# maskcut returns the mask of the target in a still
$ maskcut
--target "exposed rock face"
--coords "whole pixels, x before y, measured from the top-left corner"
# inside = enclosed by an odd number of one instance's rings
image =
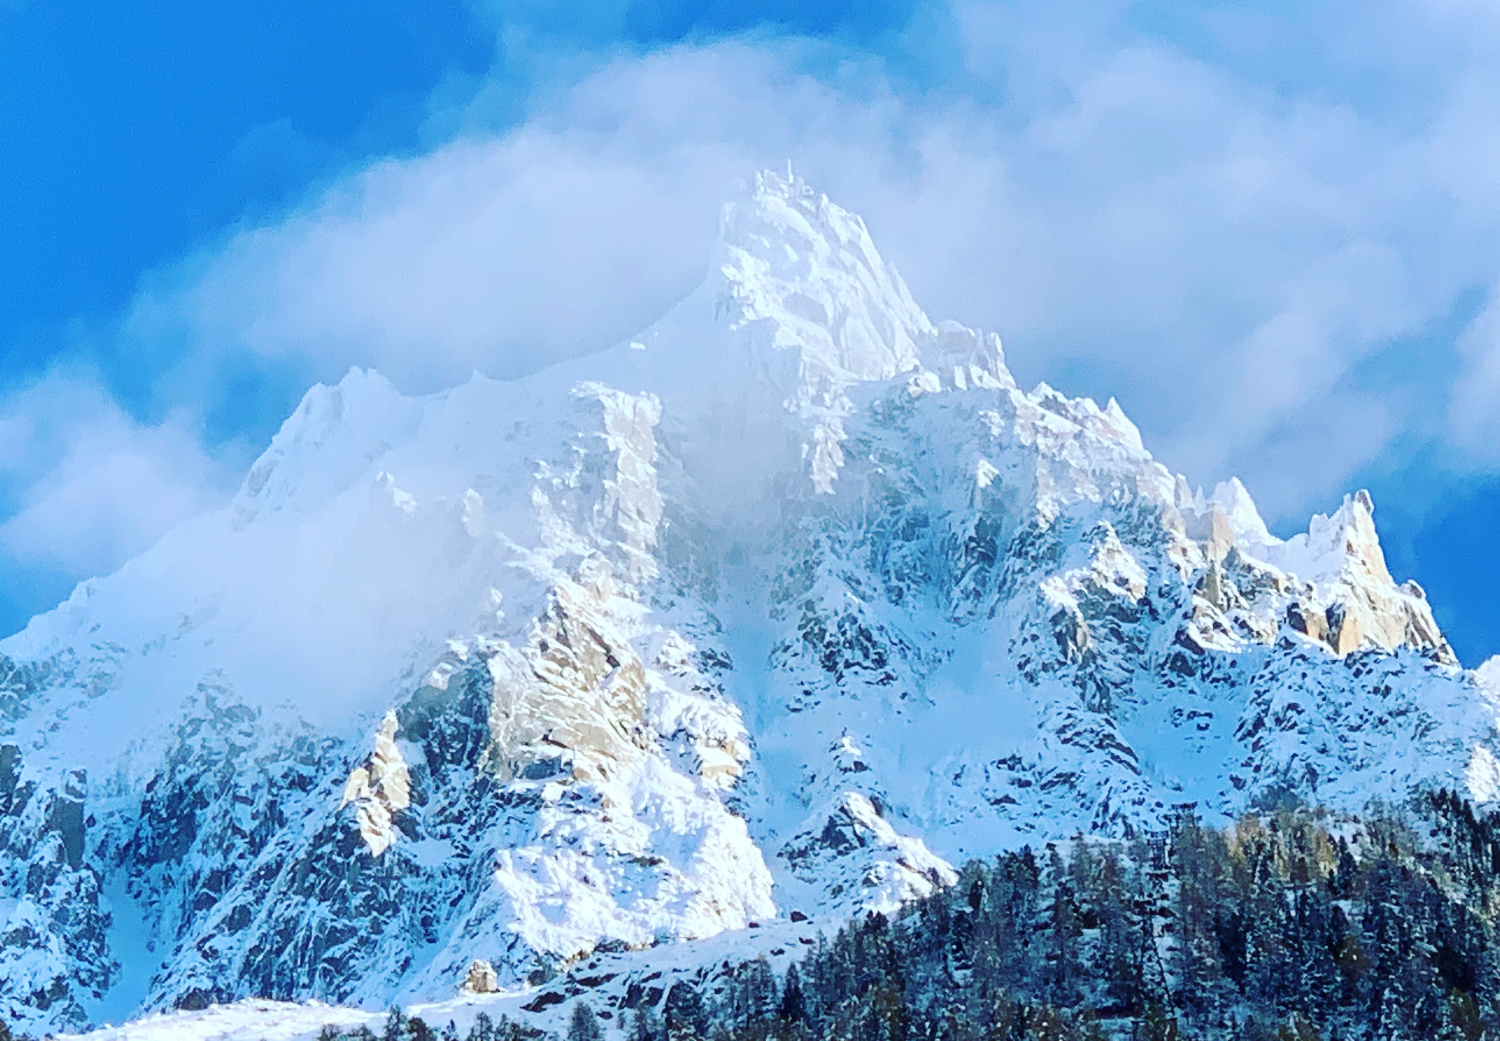
[[[101,905],[100,872],[85,860],[87,779],[84,770],[66,770],[46,789],[25,778],[25,761],[17,745],[0,745],[0,894],[6,920],[0,924],[0,979],[14,1002],[37,1011],[32,1014],[57,1021],[81,1020],[85,1015],[79,997],[105,988],[109,979],[108,919]],[[66,938],[71,959],[65,964],[55,957],[59,938]]]
[[[497,992],[499,988],[498,976],[492,965],[488,962],[481,959],[475,959],[470,965],[465,976],[462,991],[469,994],[489,994]]]
[[[394,817],[410,806],[410,773],[394,740],[399,726],[396,713],[388,711],[377,734],[374,752],[351,773],[345,786],[340,808],[353,804],[356,810],[360,834],[372,855],[378,857],[396,840]]]
[[[1273,538],[1238,481],[1198,494],[1151,456],[1120,407],[1015,385],[996,336],[926,319],[856,219],[798,182],[765,176],[727,211],[712,278],[652,328],[614,349],[509,384],[480,379],[431,398],[407,399],[372,372],[310,391],[224,511],[190,522],[115,576],[91,582],[0,648],[0,1012],[33,1031],[81,1024],[110,1009],[192,1006],[249,995],[370,1004],[536,984],[583,960],[742,931],[796,912],[830,924],[862,909],[887,910],[954,879],[953,863],[1011,845],[1154,822],[1177,802],[1231,815],[1276,792],[1349,807],[1442,783],[1484,802],[1500,798],[1499,679],[1458,668],[1419,587],[1391,580],[1363,492],[1289,541]],[[134,991],[127,962],[152,966]]]

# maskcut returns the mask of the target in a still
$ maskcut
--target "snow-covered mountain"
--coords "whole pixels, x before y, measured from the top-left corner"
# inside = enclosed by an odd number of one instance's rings
[[[474,959],[491,962],[502,989],[536,985],[591,959],[668,958],[656,945],[713,938],[705,958],[759,949],[788,922],[836,922],[862,908],[887,909],[950,880],[962,859],[1029,842],[1150,824],[1184,801],[1214,818],[1291,795],[1343,808],[1445,784],[1482,803],[1500,799],[1499,674],[1459,668],[1417,585],[1389,575],[1363,491],[1286,542],[1272,536],[1237,480],[1204,495],[1156,461],[1119,407],[1014,384],[997,337],[926,317],[857,219],[799,181],[763,174],[725,212],[709,279],[648,331],[607,351],[509,383],[480,378],[431,397],[407,398],[372,371],[310,390],[224,510],[188,522],[113,576],[91,581],[0,647],[0,1015],[39,1031],[245,997],[360,1003],[451,999]]]

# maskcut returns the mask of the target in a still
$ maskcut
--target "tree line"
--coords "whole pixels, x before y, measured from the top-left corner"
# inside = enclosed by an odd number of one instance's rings
[[[1184,806],[1164,831],[1111,840],[1084,839],[966,864],[957,884],[911,905],[893,920],[874,913],[856,919],[780,973],[762,958],[707,979],[677,982],[653,1003],[622,1010],[625,1041],[1254,1041],[1473,1041],[1500,1039],[1500,816],[1481,816],[1452,792],[1438,792],[1397,809],[1379,809],[1356,818],[1292,807],[1256,813],[1225,827],[1209,827]],[[525,1023],[482,1017],[466,1037],[394,1011],[381,1032],[325,1030],[322,1041],[557,1041]],[[601,1023],[585,999],[575,1001],[566,1041],[603,1041]]]

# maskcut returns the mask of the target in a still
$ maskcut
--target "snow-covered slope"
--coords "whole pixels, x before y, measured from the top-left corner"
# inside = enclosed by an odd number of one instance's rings
[[[655,326],[608,351],[510,383],[476,378],[443,394],[407,399],[370,371],[309,391],[225,510],[189,522],[112,577],[91,581],[0,647],[0,1013],[38,1030],[241,998],[316,999],[366,1006],[451,999],[475,958],[490,962],[503,989],[538,987],[571,968],[571,988],[623,984],[628,968],[809,940],[794,933],[866,908],[888,909],[951,879],[961,859],[1020,843],[1149,823],[1183,801],[1218,816],[1291,794],[1343,807],[1445,784],[1484,802],[1500,798],[1496,679],[1459,669],[1417,585],[1388,574],[1364,492],[1286,542],[1273,538],[1237,480],[1202,495],[1153,459],[1118,406],[1015,386],[996,337],[926,318],[858,220],[799,182],[764,174],[726,210],[710,278]]]

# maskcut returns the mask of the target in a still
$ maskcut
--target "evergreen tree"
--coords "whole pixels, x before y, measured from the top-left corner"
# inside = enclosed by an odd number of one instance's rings
[[[1049,853],[1048,878],[1051,890],[1051,903],[1048,909],[1046,965],[1045,999],[1052,1004],[1064,1008],[1075,1006],[1081,998],[1080,986],[1083,976],[1081,946],[1082,928],[1080,910],[1065,866],[1058,851],[1054,848]]]
[[[1140,937],[1141,925],[1133,908],[1132,892],[1140,883],[1127,879],[1118,854],[1111,848],[1100,857],[1097,870],[1086,893],[1098,931],[1098,940],[1088,966],[1088,975],[1103,982],[1099,1005],[1113,1014],[1130,1016],[1138,1013],[1142,1005],[1143,977]]]
[[[383,1041],[408,1041],[408,1018],[402,1009],[393,1006],[388,1013],[383,1032],[381,1036]]]
[[[807,1021],[808,1010],[804,999],[800,973],[797,964],[788,967],[782,990],[778,1011],[778,1019],[787,1026],[802,1025]]]
[[[702,999],[696,988],[686,980],[679,980],[668,990],[663,1008],[663,1015],[667,1041],[703,1041],[707,1035],[707,1018]]]
[[[580,1000],[574,1003],[567,1035],[567,1041],[605,1041],[596,1015],[586,1002]]]
[[[1173,822],[1171,838],[1171,866],[1177,881],[1176,899],[1172,903],[1174,934],[1169,969],[1172,980],[1173,1004],[1183,1012],[1183,1017],[1198,1033],[1223,1026],[1232,991],[1232,981],[1225,971],[1223,960],[1226,913],[1232,905],[1225,877],[1229,859],[1222,834],[1202,826],[1190,808],[1185,810]]]
[[[664,1036],[664,1031],[660,1020],[649,1006],[642,1005],[635,1009],[629,1034],[632,1041],[660,1041]]]
[[[763,956],[739,966],[728,983],[728,993],[723,1003],[724,1007],[723,1017],[735,1026],[742,1028],[756,1028],[752,1032],[762,1036],[769,1027],[769,1021],[776,1015],[778,998],[775,974]]]

